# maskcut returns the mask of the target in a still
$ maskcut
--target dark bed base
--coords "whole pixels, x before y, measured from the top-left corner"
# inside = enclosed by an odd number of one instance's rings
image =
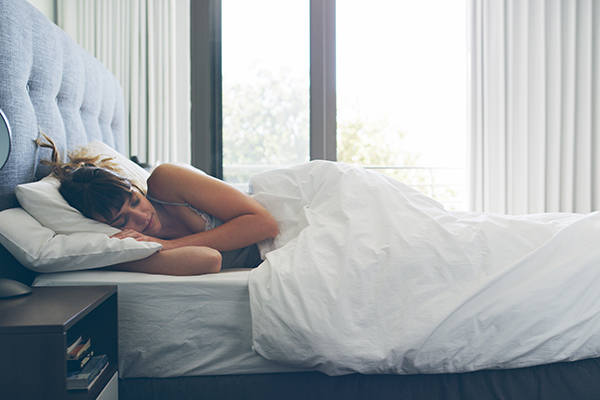
[[[358,400],[385,399],[420,400],[571,400],[600,400],[600,359],[590,359],[581,361],[560,363],[510,370],[490,370],[456,374],[422,375],[363,375],[357,374],[334,377],[315,372],[167,378],[160,379],[142,378],[120,380],[119,395],[121,400],[181,399],[218,400],[238,399],[242,400],[275,399],[289,400],[298,399],[354,399]]]

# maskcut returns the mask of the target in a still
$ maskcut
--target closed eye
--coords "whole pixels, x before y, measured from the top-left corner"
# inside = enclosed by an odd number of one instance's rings
[[[127,225],[128,221],[128,217],[123,217],[123,222],[118,224],[112,225],[116,228],[121,229]]]
[[[127,215],[121,211],[119,211],[119,212],[112,220],[108,222],[108,224],[116,228],[121,229],[127,225],[129,219]],[[139,205],[140,201],[138,197],[134,195],[135,197],[132,196],[129,200],[129,207],[136,207]],[[120,219],[121,220],[123,221],[119,223]]]
[[[134,194],[130,200],[129,207],[132,208],[136,208],[141,202],[137,193],[134,193]],[[118,224],[112,226],[119,229],[125,228],[124,227],[128,224],[129,218],[129,217],[125,214],[126,215],[121,215],[120,217],[123,221]]]

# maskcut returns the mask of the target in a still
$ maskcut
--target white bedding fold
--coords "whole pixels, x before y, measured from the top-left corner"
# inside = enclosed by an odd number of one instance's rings
[[[254,349],[265,358],[299,368],[315,368],[331,375],[351,373],[429,373],[458,372],[489,368],[510,368],[600,356],[600,214],[542,214],[522,216],[448,212],[438,203],[401,183],[377,173],[342,164],[317,161],[296,167],[259,174],[252,178],[254,197],[272,212],[280,224],[280,236],[259,246],[267,261],[250,273],[249,284]]]

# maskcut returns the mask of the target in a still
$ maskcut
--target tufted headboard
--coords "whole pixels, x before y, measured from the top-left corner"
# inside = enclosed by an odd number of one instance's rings
[[[6,115],[12,130],[12,150],[7,163],[0,173],[0,210],[18,206],[14,191],[15,185],[41,179],[49,173],[49,169],[39,164],[40,159],[50,158],[49,149],[39,149],[34,142],[41,130],[55,141],[62,155],[75,147],[84,145],[94,139],[100,140],[125,154],[125,121],[122,89],[115,76],[26,0],[0,0],[0,107]],[[30,284],[35,274],[19,264],[6,249],[0,246],[0,277],[16,279]]]

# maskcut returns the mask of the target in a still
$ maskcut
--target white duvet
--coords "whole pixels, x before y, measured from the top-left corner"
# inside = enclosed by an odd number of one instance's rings
[[[273,241],[261,243],[261,250],[266,256],[265,262],[250,273],[249,284],[254,350],[269,360],[301,368],[314,368],[333,376],[351,372],[401,374],[457,372],[494,368],[510,368],[600,356],[600,214],[543,214],[520,216],[448,212],[437,202],[394,180],[377,173],[342,164],[316,161],[292,168],[263,173],[252,177],[254,197],[271,211],[279,222],[280,234]]]

